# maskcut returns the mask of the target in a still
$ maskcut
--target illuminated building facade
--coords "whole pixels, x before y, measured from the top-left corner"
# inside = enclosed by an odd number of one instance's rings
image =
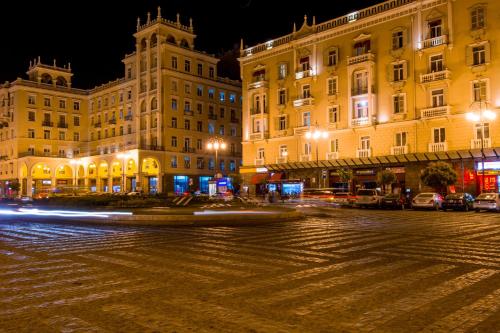
[[[500,34],[500,22],[494,17],[500,10],[499,1],[454,0],[390,0],[320,24],[305,17],[303,25],[288,35],[254,46],[241,49],[240,61],[243,86],[243,165],[241,169],[245,183],[255,187],[270,177],[304,180],[306,187],[338,187],[340,182],[338,168],[353,169],[356,186],[374,187],[377,170],[389,168],[396,173],[399,184],[416,192],[423,190],[419,177],[421,170],[431,161],[441,160],[452,163],[459,176],[456,189],[477,193],[483,152],[485,164],[485,184],[489,184],[487,189],[498,191],[500,146],[500,119],[496,118],[500,104],[500,81],[495,74],[500,71],[500,61],[497,38]],[[326,136],[313,135],[316,130],[329,132]]]
[[[164,19],[158,7],[157,17],[152,19],[149,13],[145,23],[137,22],[136,50],[123,58],[124,77],[89,90],[75,89],[71,84],[72,74],[71,65],[62,66],[42,64],[39,57],[30,63],[27,79],[19,79],[0,85],[0,195],[6,194],[11,184],[20,183],[20,194],[29,195],[75,185],[99,192],[143,191],[147,193],[180,192],[190,189],[206,190],[208,179],[214,175],[215,165],[213,153],[205,148],[207,140],[217,137],[225,141],[227,150],[219,152],[218,169],[225,174],[238,174],[241,161],[241,83],[217,76],[217,58],[204,52],[196,51],[194,45],[195,37],[192,21],[187,25],[181,24],[179,14],[176,21]]]

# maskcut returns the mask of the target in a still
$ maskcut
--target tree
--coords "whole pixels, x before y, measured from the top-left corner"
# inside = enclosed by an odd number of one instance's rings
[[[385,192],[388,185],[390,185],[394,183],[397,179],[395,174],[392,170],[384,169],[386,170],[382,170],[377,173],[377,183],[381,185],[384,191]]]
[[[441,193],[446,192],[446,187],[454,184],[457,180],[457,174],[450,164],[443,162],[432,162],[423,170],[420,178],[423,183],[427,186],[434,188],[437,192]]]
[[[353,172],[351,169],[343,168],[337,170],[338,175],[341,182],[348,183],[348,190],[350,191],[351,186],[351,182],[354,177]]]

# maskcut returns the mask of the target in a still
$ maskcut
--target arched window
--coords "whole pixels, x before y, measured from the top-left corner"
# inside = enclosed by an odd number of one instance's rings
[[[174,36],[172,35],[168,35],[166,41],[168,43],[172,44],[176,44],[176,41]]]
[[[189,44],[187,40],[186,39],[182,39],[181,44],[180,42],[180,46],[185,48],[189,48]]]
[[[146,104],[144,100],[141,102],[141,106],[140,109],[141,113],[144,112],[146,112]]]
[[[157,44],[157,36],[155,32],[151,37],[151,47],[155,47]]]
[[[52,79],[51,75],[50,75],[46,73],[42,74],[41,78],[41,82],[47,84],[52,84]]]
[[[56,78],[56,84],[57,86],[61,86],[66,87],[67,85],[67,81],[64,77],[60,76]]]
[[[147,46],[146,40],[144,37],[141,41],[141,51],[145,51],[146,49],[146,44]]]
[[[151,101],[151,110],[156,110],[157,108],[157,100],[155,96]]]

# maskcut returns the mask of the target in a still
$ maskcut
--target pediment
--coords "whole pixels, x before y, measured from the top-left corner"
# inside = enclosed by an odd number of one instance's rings
[[[353,37],[353,41],[358,42],[358,41],[362,41],[368,39],[372,38],[371,37],[371,34],[361,33],[361,34],[354,38]]]

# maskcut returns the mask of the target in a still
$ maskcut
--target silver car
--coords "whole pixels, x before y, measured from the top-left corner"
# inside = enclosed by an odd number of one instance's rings
[[[500,194],[496,193],[481,193],[475,200],[473,204],[473,208],[474,208],[477,213],[481,210],[493,210],[500,211]]]
[[[443,202],[443,198],[440,194],[436,193],[421,193],[412,199],[412,208],[415,209],[432,209],[439,210],[441,207]]]
[[[361,189],[357,191],[356,197],[355,204],[360,207],[380,207],[381,201],[383,197],[380,191],[375,189]]]

